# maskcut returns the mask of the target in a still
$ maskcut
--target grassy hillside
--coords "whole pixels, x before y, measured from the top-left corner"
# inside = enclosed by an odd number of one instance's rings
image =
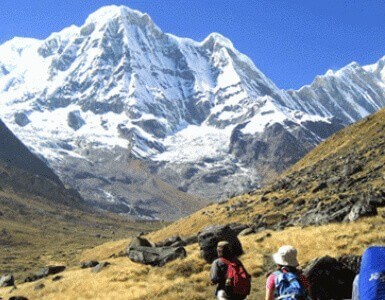
[[[326,207],[337,203],[343,206],[359,198],[379,197],[383,199],[385,195],[385,109],[339,132],[318,146],[305,157],[279,177],[276,181],[260,190],[233,198],[226,202],[209,206],[191,215],[172,224],[168,227],[150,235],[155,239],[162,239],[171,235],[190,235],[198,232],[208,225],[213,223],[224,224],[234,222],[253,224],[256,216],[263,215],[266,222],[271,224],[278,223],[287,218],[295,219],[300,217],[314,207]]]
[[[199,256],[199,249],[197,244],[186,247],[188,257],[170,263],[161,268],[145,266],[132,262],[126,257],[119,257],[119,253],[125,249],[130,240],[110,242],[83,252],[78,259],[82,261],[93,259],[111,262],[110,266],[95,274],[89,269],[71,268],[62,273],[63,278],[59,281],[52,281],[52,276],[37,282],[19,285],[17,290],[9,294],[10,288],[0,288],[0,296],[23,295],[28,295],[29,299],[127,299],[133,300],[154,299],[165,299],[169,300],[186,299],[204,300],[213,298],[213,291],[214,287],[209,285],[209,266]],[[253,276],[253,289],[251,299],[261,299],[264,292],[265,273],[269,268],[268,258],[282,244],[292,244],[298,248],[300,263],[304,264],[314,258],[324,255],[339,256],[345,254],[361,254],[369,244],[385,242],[382,232],[385,230],[385,223],[382,216],[372,217],[354,223],[332,224],[316,227],[311,226],[306,228],[293,227],[280,231],[266,231],[240,238],[245,250],[242,260],[247,268]],[[46,286],[40,290],[35,290],[35,286],[42,283]],[[114,253],[118,257],[111,257]]]
[[[36,271],[41,267],[51,264],[57,264],[72,265],[77,263],[76,257],[83,250],[110,241],[132,236],[142,231],[148,231],[157,228],[157,224],[134,222],[122,217],[101,213],[78,209],[36,196],[18,195],[11,191],[3,190],[0,194],[0,274],[11,272],[20,280],[24,278],[31,272]]]

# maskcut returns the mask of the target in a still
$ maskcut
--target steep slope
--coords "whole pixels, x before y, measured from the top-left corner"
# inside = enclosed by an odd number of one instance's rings
[[[86,206],[83,200],[75,190],[65,187],[54,173],[38,158],[27,149],[8,129],[0,120],[0,139],[1,143],[0,152],[0,274],[11,272],[17,276],[30,272],[51,263],[59,263],[72,264],[79,250],[97,245],[107,240],[126,237],[141,231],[147,231],[157,226],[156,224],[136,223],[128,219],[101,213]]]
[[[17,139],[0,119],[0,139],[1,143],[0,152],[0,186],[1,190],[10,189],[19,194],[38,195],[48,198],[53,198],[59,203],[65,203],[75,207],[80,205],[85,202],[75,190],[65,187],[56,174],[40,159],[30,152],[24,144]]]
[[[26,146],[19,141],[5,125],[0,119],[0,139],[1,143],[0,156],[0,161],[7,164],[7,165],[19,168],[28,172],[39,176],[44,177],[60,185],[60,181],[58,177],[42,160],[38,158],[30,152]]]
[[[327,73],[323,82],[296,92],[279,90],[245,55],[238,52],[229,40],[215,32],[200,42],[163,33],[152,21],[149,16],[125,7],[107,6],[92,14],[81,27],[72,26],[52,35],[43,41],[28,39],[16,38],[0,46],[0,87],[1,105],[0,116],[20,139],[33,150],[46,158],[50,165],[63,180],[77,188],[86,200],[101,207],[131,214],[144,218],[177,218],[202,206],[210,200],[226,199],[228,195],[256,189],[261,184],[294,163],[321,141],[349,123],[357,120],[385,104],[384,99],[378,96],[381,92],[381,72],[375,65],[362,68],[350,76],[350,67],[335,76]],[[347,92],[338,94],[341,105],[333,101],[334,94],[328,91],[342,86]],[[359,90],[363,96],[349,97]],[[132,164],[141,165],[132,172]],[[159,186],[167,187],[165,192]]]
[[[159,239],[176,234],[189,235],[200,230],[209,224],[217,223],[224,224],[234,222],[246,223],[258,230],[265,228],[280,229],[290,226],[304,226],[326,224],[332,222],[350,221],[352,211],[372,215],[377,212],[373,207],[381,207],[385,206],[384,176],[385,172],[385,145],[384,140],[385,118],[385,109],[378,112],[353,125],[342,130],[319,145],[291,168],[277,179],[274,183],[254,192],[233,198],[226,202],[212,205],[188,217],[181,220],[154,234],[155,239]]]

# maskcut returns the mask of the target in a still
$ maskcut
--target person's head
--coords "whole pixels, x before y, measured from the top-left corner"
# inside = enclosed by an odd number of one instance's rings
[[[283,245],[285,246],[280,247],[277,252],[272,255],[274,262],[280,267],[289,267],[294,268],[298,267],[299,264],[297,258],[297,250],[293,246],[287,245]]]
[[[218,257],[222,257],[227,259],[231,259],[233,256],[232,250],[230,245],[229,242],[225,241],[220,241],[217,245],[217,251]]]

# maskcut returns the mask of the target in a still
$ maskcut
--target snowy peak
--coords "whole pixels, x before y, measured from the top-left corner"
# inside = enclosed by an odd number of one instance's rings
[[[384,65],[383,60],[372,66],[362,67],[355,62],[340,70],[317,77],[312,84],[297,91],[282,91],[254,65],[249,58],[235,49],[231,41],[218,33],[213,33],[200,42],[162,32],[147,15],[123,6],[106,6],[91,14],[81,27],[71,26],[51,35],[43,41],[17,38],[0,46],[0,116],[22,141],[47,159],[65,181],[78,187],[86,199],[100,203],[102,207],[112,207],[120,211],[134,211],[153,216],[160,207],[165,211],[170,210],[169,199],[158,195],[184,195],[188,193],[213,199],[225,198],[228,192],[240,192],[256,188],[269,174],[281,171],[296,161],[321,141],[344,125],[359,119],[384,105]],[[168,190],[154,195],[150,181]],[[139,181],[142,186],[134,190]],[[145,184],[147,189],[140,189]]]
[[[234,47],[232,42],[227,38],[220,34],[215,32],[208,35],[201,43],[202,47],[206,47],[212,50],[217,46],[224,47],[234,50]]]

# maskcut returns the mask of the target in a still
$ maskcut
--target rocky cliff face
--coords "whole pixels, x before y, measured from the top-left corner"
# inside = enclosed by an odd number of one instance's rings
[[[238,52],[229,40],[216,33],[210,35],[201,43],[162,32],[147,15],[124,7],[111,6],[103,8],[91,15],[81,27],[72,26],[52,35],[43,41],[16,38],[0,46],[0,91],[2,108],[0,115],[22,141],[46,159],[64,181],[77,187],[85,199],[101,207],[151,218],[169,215],[180,216],[208,202],[202,198],[217,200],[232,194],[254,189],[268,178],[288,167],[329,135],[383,106],[381,64],[365,67],[351,65],[338,72],[317,78],[313,84],[298,91],[284,91],[279,89],[244,55]]]

